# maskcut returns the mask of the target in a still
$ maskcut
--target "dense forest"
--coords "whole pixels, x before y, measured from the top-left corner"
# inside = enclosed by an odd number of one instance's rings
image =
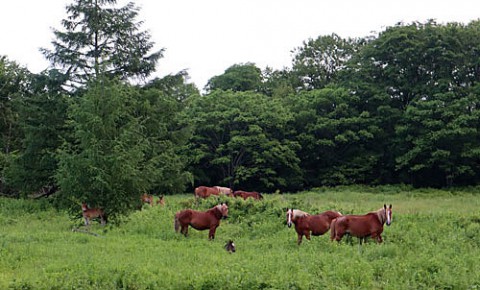
[[[132,3],[118,8],[114,0],[76,0],[66,8],[68,17],[61,22],[64,30],[53,30],[52,49],[40,48],[43,54],[51,63],[51,67],[35,75],[6,56],[0,56],[0,144],[1,194],[15,196],[54,192],[56,204],[78,210],[78,203],[84,200],[107,207],[114,214],[132,207],[142,192],[172,194],[190,191],[198,185],[224,185],[234,188],[267,192],[293,192],[312,187],[357,184],[405,184],[417,187],[437,187],[475,185],[480,183],[480,22],[439,24],[434,21],[394,24],[374,36],[345,39],[335,34],[319,36],[305,41],[292,51],[292,66],[279,70],[259,68],[253,63],[232,64],[223,74],[211,77],[206,87],[200,89],[188,81],[188,72],[183,71],[160,78],[148,79],[163,56],[163,50],[151,52],[154,44],[149,33],[142,30],[138,7]]]

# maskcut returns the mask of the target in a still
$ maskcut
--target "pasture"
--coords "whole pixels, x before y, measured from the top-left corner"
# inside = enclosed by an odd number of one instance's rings
[[[480,289],[480,196],[477,189],[459,191],[419,190],[397,187],[347,187],[343,188],[324,188],[296,194],[281,194],[265,195],[262,201],[235,199],[221,196],[220,201],[227,201],[229,205],[229,219],[222,220],[213,241],[208,241],[208,231],[189,230],[189,238],[174,232],[173,217],[177,211],[187,208],[205,210],[217,204],[217,197],[212,197],[194,206],[193,194],[165,196],[165,207],[144,205],[143,210],[135,212],[118,225],[101,226],[94,220],[89,230],[99,236],[72,231],[73,227],[86,230],[82,220],[71,220],[67,214],[56,211],[45,201],[0,199],[0,289],[324,289]],[[393,205],[393,221],[390,227],[385,226],[382,245],[371,241],[361,246],[356,241],[330,242],[329,232],[298,245],[295,229],[286,227],[286,207],[293,207],[313,213],[334,209],[346,214],[361,214],[379,209],[385,203]],[[236,253],[228,253],[223,247],[230,238],[236,243]]]

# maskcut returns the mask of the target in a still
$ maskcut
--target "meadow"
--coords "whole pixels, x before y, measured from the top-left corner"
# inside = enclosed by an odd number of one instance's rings
[[[165,196],[165,207],[144,205],[141,211],[134,212],[117,225],[101,226],[96,222],[86,229],[81,219],[73,219],[63,212],[56,211],[47,200],[20,200],[0,198],[0,289],[480,289],[480,188],[460,190],[415,190],[405,187],[352,187],[322,188],[295,194],[266,194],[263,201],[232,199],[223,196],[219,201],[229,201],[229,218],[222,221],[213,241],[208,240],[208,231],[190,230],[187,238],[173,231],[173,216],[178,210],[186,208],[205,210],[217,204],[217,198],[209,198],[196,205],[192,194]],[[385,226],[382,245],[371,241],[360,246],[355,238],[350,242],[330,242],[329,233],[298,245],[295,229],[286,227],[285,208],[292,207],[315,213],[331,209],[340,211],[344,214],[361,214],[378,209],[385,204],[393,204],[393,221],[390,227]],[[235,241],[237,251],[231,255],[222,247],[229,238]]]

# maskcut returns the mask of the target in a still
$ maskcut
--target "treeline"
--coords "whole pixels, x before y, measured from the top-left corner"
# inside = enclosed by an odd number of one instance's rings
[[[188,72],[180,72],[139,85],[130,81],[147,78],[153,71],[164,50],[151,53],[153,44],[135,20],[138,10],[132,3],[115,10],[92,1],[76,1],[66,9],[70,17],[62,23],[64,31],[54,31],[53,50],[41,49],[53,66],[39,74],[32,74],[5,56],[0,58],[0,143],[1,193],[9,195],[55,192],[57,202],[78,212],[78,203],[84,200],[107,207],[114,214],[134,207],[143,192],[170,194],[188,191],[199,185],[221,185],[264,192],[293,191],[314,187],[353,184],[405,184],[434,187],[478,184],[480,180],[479,86],[480,72],[480,22],[439,24],[435,22],[400,24],[387,28],[375,36],[357,39],[344,39],[335,34],[309,39],[293,51],[292,66],[281,70],[261,69],[252,63],[234,64],[221,75],[212,77],[202,94],[188,79]],[[104,16],[91,19],[87,13]],[[101,1],[111,6],[117,1]]]

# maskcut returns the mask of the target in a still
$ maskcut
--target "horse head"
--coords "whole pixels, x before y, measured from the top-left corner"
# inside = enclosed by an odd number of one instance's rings
[[[390,204],[388,208],[385,203],[384,206],[385,214],[386,218],[386,222],[387,226],[391,226],[390,225],[392,221],[392,205]]]
[[[219,211],[221,212],[223,220],[224,218],[225,220],[228,216],[228,205],[225,203],[221,203],[223,204],[220,204],[216,206]]]
[[[287,220],[287,226],[290,227],[292,226],[293,213],[293,209],[288,209],[287,207],[287,212],[286,216]]]

